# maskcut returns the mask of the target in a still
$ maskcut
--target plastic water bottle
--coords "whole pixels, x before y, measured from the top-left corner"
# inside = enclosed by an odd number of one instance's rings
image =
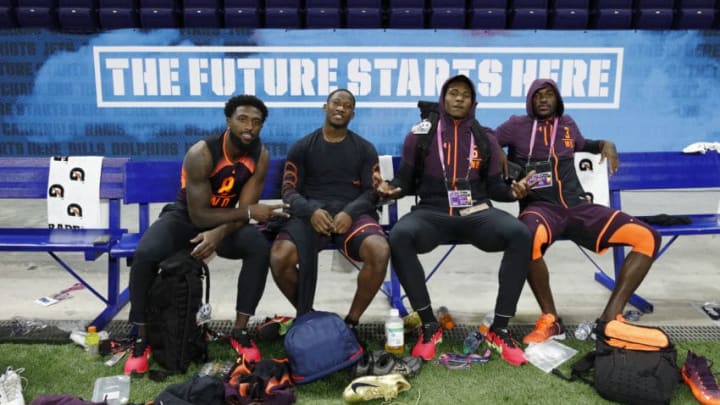
[[[438,320],[442,328],[446,330],[452,330],[454,326],[454,321],[452,317],[449,312],[448,308],[445,306],[440,306],[437,311]]]
[[[593,323],[589,321],[582,321],[577,327],[574,334],[577,340],[586,340],[590,335],[592,333]]]
[[[402,318],[400,318],[398,308],[391,308],[388,317],[385,322],[385,350],[390,353],[398,355],[404,353],[404,326]]]
[[[479,328],[480,333],[486,336],[491,326],[494,321],[494,312],[490,310],[485,316]]]
[[[99,343],[100,339],[95,326],[89,326],[87,334],[85,337],[85,343],[87,350],[88,356],[93,357],[99,357]]]
[[[471,330],[467,336],[464,340],[463,345],[463,353],[467,355],[475,352],[483,341],[484,337],[479,330]]]

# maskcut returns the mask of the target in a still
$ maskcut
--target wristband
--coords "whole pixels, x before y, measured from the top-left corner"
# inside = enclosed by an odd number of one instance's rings
[[[248,205],[247,208],[247,218],[249,222],[252,219],[250,205]]]

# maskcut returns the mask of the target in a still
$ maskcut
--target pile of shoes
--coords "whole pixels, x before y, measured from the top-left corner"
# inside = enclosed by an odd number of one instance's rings
[[[407,356],[401,358],[383,350],[365,351],[361,360],[354,365],[350,371],[353,379],[343,392],[343,398],[347,403],[360,402],[381,398],[387,401],[396,397],[399,393],[409,390],[411,386],[407,379],[414,376],[420,371],[423,361],[420,357]]]
[[[17,369],[14,370],[12,367],[8,367],[4,373],[5,374],[0,375],[0,405],[25,405],[24,397],[22,393],[23,388],[22,383],[25,378],[20,376],[24,370],[23,368]]]

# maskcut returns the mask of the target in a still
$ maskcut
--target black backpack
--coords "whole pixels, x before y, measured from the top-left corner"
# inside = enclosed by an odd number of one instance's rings
[[[414,156],[414,171],[412,187],[414,194],[419,187],[424,170],[424,162],[433,136],[437,130],[439,118],[438,103],[434,102],[420,100],[417,105],[420,110],[421,120],[426,121],[430,124],[428,132],[414,133],[417,137],[416,148]],[[480,123],[475,119],[473,121],[471,129],[479,152],[484,162],[487,162],[491,154],[488,137]],[[482,177],[487,174],[488,167],[487,163],[482,165],[481,172]]]
[[[169,372],[184,373],[192,362],[207,362],[206,326],[197,324],[196,315],[203,302],[203,280],[205,280],[204,303],[208,302],[210,284],[209,271],[205,263],[192,257],[189,250],[183,250],[160,263],[160,270],[149,292],[146,314],[148,343],[152,349],[153,360]]]

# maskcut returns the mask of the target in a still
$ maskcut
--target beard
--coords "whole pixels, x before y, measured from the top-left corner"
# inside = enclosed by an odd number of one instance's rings
[[[251,152],[255,150],[259,147],[260,143],[259,136],[249,143],[245,143],[238,137],[230,133],[229,136],[231,142],[239,151],[243,153],[247,153]]]

